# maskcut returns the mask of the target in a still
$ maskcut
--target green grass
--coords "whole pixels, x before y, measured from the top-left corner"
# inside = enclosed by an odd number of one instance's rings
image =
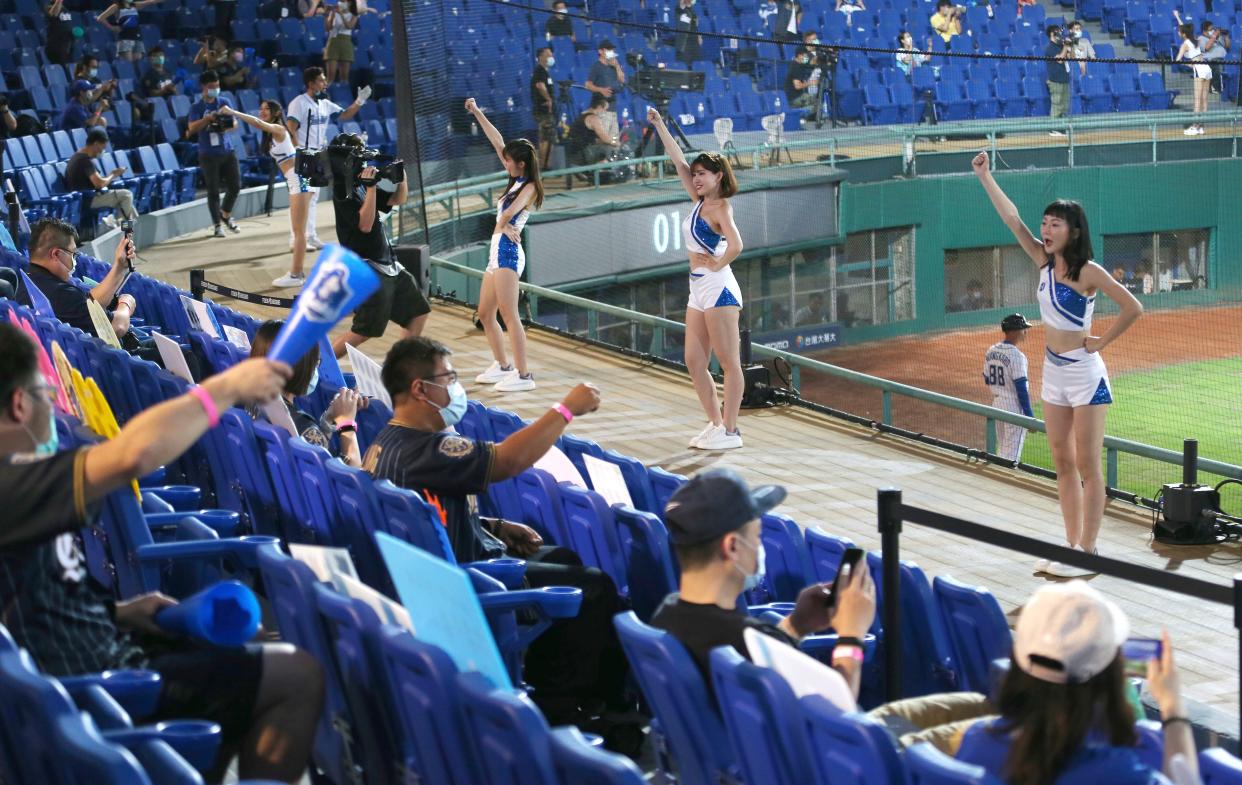
[[[1122,374],[1112,379],[1115,404],[1110,407],[1106,428],[1107,434],[1180,452],[1184,438],[1198,438],[1200,456],[1235,464],[1242,464],[1242,357],[1229,359],[1180,364],[1154,370]],[[1122,489],[1152,498],[1163,483],[1180,481],[1181,471],[1177,466],[1121,453],[1119,461],[1119,484]],[[1051,458],[1043,433],[1028,434],[1023,453],[1024,462],[1051,468]],[[1242,514],[1242,486],[1232,485],[1223,489],[1225,511]],[[1201,474],[1199,482],[1215,484],[1223,478]],[[1042,418],[1042,403],[1035,400],[1035,416]]]

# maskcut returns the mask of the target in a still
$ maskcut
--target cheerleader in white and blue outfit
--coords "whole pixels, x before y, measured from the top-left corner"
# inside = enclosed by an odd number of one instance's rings
[[[744,248],[728,198],[737,192],[737,183],[728,160],[716,153],[702,153],[689,164],[657,111],[648,109],[648,119],[654,126],[694,205],[682,228],[690,262],[689,295],[686,314],[685,362],[701,404],[709,421],[702,431],[689,441],[690,448],[709,450],[737,449],[743,445],[737,422],[743,390],[740,350],[739,321],[742,304],[741,290],[730,266]],[[724,398],[722,407],[708,366],[713,350],[724,375]]]
[[[532,208],[541,207],[544,194],[534,145],[526,139],[518,139],[507,143],[471,98],[466,101],[466,107],[492,144],[509,177],[509,182],[497,205],[496,224],[490,240],[489,259],[480,294],[478,314],[494,358],[494,363],[474,380],[478,383],[493,384],[498,392],[535,390],[535,382],[527,364],[525,334],[518,310],[520,277],[525,267],[526,259],[521,243],[521,233]],[[504,345],[504,334],[497,319],[497,312],[504,319],[513,352],[513,363],[509,364]]]
[[[1077,202],[1057,200],[1045,208],[1038,237],[1022,222],[1017,209],[992,178],[987,152],[978,154],[972,164],[996,210],[1038,269],[1037,299],[1045,329],[1046,348],[1041,393],[1046,431],[1057,476],[1058,493],[1068,546],[1094,554],[1107,496],[1101,463],[1107,406],[1113,403],[1112,389],[1100,351],[1114,341],[1142,314],[1142,304],[1094,260],[1085,211]],[[1091,335],[1095,298],[1101,291],[1119,306],[1120,312],[1100,337]],[[1078,577],[1091,573],[1069,565],[1040,559],[1034,571],[1061,577]]]

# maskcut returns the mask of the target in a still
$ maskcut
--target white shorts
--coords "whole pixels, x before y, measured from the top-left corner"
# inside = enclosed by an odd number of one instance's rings
[[[689,295],[687,308],[702,311],[717,307],[731,306],[742,307],[742,299],[739,285],[729,266],[719,271],[712,271],[702,268],[691,272],[689,280]]]
[[[1212,77],[1212,72],[1209,65],[1196,63],[1192,67],[1193,79],[1210,80]]]
[[[1046,403],[1060,406],[1073,407],[1114,403],[1110,383],[1105,365],[1099,353],[1088,353],[1085,348],[1078,348],[1063,354],[1058,354],[1046,349],[1041,394],[1042,400]]]
[[[299,194],[310,193],[312,188],[308,180],[307,180],[297,173],[296,166],[289,169],[284,175],[288,188],[289,194]]]
[[[511,269],[521,278],[525,265],[525,258],[524,251],[520,243],[516,243],[503,233],[491,235],[488,264],[485,270]]]

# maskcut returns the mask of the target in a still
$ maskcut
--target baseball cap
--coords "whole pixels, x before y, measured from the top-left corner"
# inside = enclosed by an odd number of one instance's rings
[[[743,478],[735,470],[725,467],[714,467],[696,475],[674,493],[665,509],[665,519],[673,544],[687,546],[708,542],[739,529],[747,523],[780,504],[786,498],[786,490],[783,486],[767,485],[751,490]]]
[[[94,86],[90,81],[81,79],[74,82],[71,88],[71,92],[73,95],[77,95],[84,91],[93,90]]]
[[[1103,672],[1117,656],[1119,648],[1129,635],[1129,622],[1119,607],[1082,580],[1046,586],[1036,591],[1022,611],[1014,634],[1014,662],[1023,671],[1040,680],[1060,684],[1083,683]]]
[[[1001,329],[1004,331],[1013,331],[1023,329],[1028,329],[1032,326],[1023,315],[1019,313],[1016,313],[1005,316],[1001,323]]]

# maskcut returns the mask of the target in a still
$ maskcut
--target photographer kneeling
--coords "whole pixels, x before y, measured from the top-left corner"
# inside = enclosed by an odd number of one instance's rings
[[[594,94],[589,109],[577,117],[570,128],[567,141],[567,158],[570,164],[576,166],[586,166],[606,160],[618,151],[618,141],[608,133],[603,117],[608,111],[609,103],[608,98],[600,94]]]
[[[346,344],[358,346],[370,338],[381,337],[389,320],[404,328],[406,337],[419,336],[430,312],[430,305],[410,273],[397,263],[377,212],[387,213],[406,200],[408,191],[403,162],[397,159],[385,165],[382,172],[373,165],[380,156],[379,151],[366,149],[360,137],[350,132],[336,136],[328,150],[332,173],[333,202],[338,242],[367,261],[379,276],[381,287],[357,309],[348,332],[334,340],[333,349],[338,358],[346,353]]]

